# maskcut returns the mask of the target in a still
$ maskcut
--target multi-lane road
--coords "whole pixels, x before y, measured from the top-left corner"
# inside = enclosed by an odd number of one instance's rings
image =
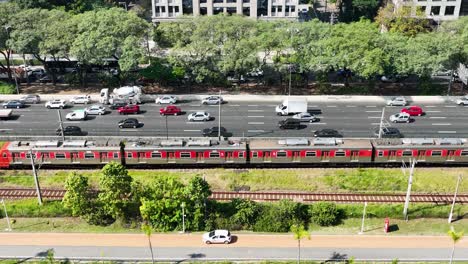
[[[277,123],[284,118],[275,114],[274,108],[279,102],[232,101],[222,105],[221,110],[221,125],[236,137],[307,137],[312,136],[314,131],[325,128],[337,129],[345,137],[374,137],[374,131],[378,128],[383,109],[385,109],[384,115],[387,122],[390,115],[399,112],[402,107],[388,107],[381,103],[366,103],[362,102],[354,103],[309,103],[309,111],[315,114],[320,118],[320,122],[310,123],[305,123],[300,130],[279,130]],[[71,125],[78,126],[90,136],[148,136],[163,137],[167,135],[171,137],[192,137],[201,136],[202,129],[218,125],[218,106],[211,106],[201,105],[199,100],[177,104],[186,113],[179,116],[168,116],[166,129],[166,118],[159,115],[159,109],[164,106],[149,103],[141,105],[142,112],[137,115],[128,115],[134,117],[144,124],[141,128],[133,129],[118,129],[117,122],[127,117],[119,115],[115,109],[104,116],[90,116],[86,121],[65,121],[65,115],[73,110],[85,108],[85,105],[76,105],[61,111],[64,126]],[[391,124],[402,132],[405,137],[466,137],[468,133],[468,107],[458,106],[453,103],[431,103],[419,104],[427,114],[425,116],[415,117],[415,121],[411,123]],[[0,121],[0,135],[54,136],[59,124],[57,110],[45,108],[43,103],[22,109],[14,109],[16,117],[10,120]],[[215,119],[208,122],[188,122],[187,115],[196,111],[208,111]]]

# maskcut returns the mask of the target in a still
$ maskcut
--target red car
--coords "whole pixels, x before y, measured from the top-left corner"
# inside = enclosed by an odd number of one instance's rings
[[[141,111],[140,110],[138,105],[128,105],[118,108],[119,115],[120,114],[137,114]]]
[[[181,113],[182,112],[180,108],[176,106],[171,105],[160,109],[160,115],[177,115]]]
[[[404,108],[400,111],[403,113],[407,113],[411,116],[420,116],[424,114],[424,113],[421,107],[417,106],[409,106]]]

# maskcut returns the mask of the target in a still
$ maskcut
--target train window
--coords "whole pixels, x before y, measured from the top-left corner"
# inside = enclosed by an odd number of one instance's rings
[[[133,158],[133,153],[131,152],[127,152],[127,158]]]
[[[114,152],[113,155],[114,160],[115,159],[119,158],[119,153],[118,152]]]
[[[211,152],[210,154],[210,158],[219,158],[220,157],[220,153],[216,152]]]
[[[181,152],[180,157],[183,158],[191,158],[191,156],[190,152]]]
[[[94,153],[85,153],[84,158],[87,159],[94,159],[95,157]]]
[[[63,153],[55,153],[55,158],[58,159],[65,159],[65,154]]]
[[[252,152],[252,156],[253,158],[257,158],[258,156],[258,152]]]
[[[162,156],[163,155],[159,152],[152,152],[151,155],[152,158],[161,158]]]
[[[402,152],[402,156],[406,157],[411,156],[413,156],[413,154],[411,150],[406,150]]]
[[[20,158],[21,157],[20,153],[13,153],[14,158]]]
[[[460,155],[463,156],[468,156],[468,150],[463,150],[463,152],[462,150]]]
[[[316,151],[306,151],[305,154],[306,157],[316,157]]]
[[[7,157],[7,153],[3,152],[5,153],[2,153],[3,158],[6,158]]]
[[[244,158],[244,152],[239,152],[238,157],[240,158]]]
[[[439,151],[432,151],[431,156],[441,156],[441,153],[443,152]]]
[[[46,159],[49,158],[49,153],[41,153],[42,157],[42,158]]]
[[[345,157],[345,152],[343,151],[335,151],[335,157]]]
[[[31,157],[30,153],[27,153],[26,156],[27,159],[30,159]],[[32,153],[32,158],[35,159],[36,159],[36,154],[34,153]]]
[[[380,150],[379,152],[378,150],[378,155],[379,157],[383,157],[384,155],[384,151]]]
[[[287,157],[287,152],[283,151],[279,151],[278,153],[277,151],[277,157]]]

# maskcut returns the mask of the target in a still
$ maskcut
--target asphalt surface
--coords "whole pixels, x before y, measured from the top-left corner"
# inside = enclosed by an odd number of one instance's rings
[[[95,260],[99,259],[120,260],[145,260],[150,261],[151,257],[146,236],[142,234],[98,234],[64,233],[0,233],[0,257],[25,259],[34,258],[44,258],[49,250],[53,250],[55,258],[82,259]],[[383,260],[387,261],[397,259],[404,261],[447,261],[450,256],[452,243],[448,236],[412,236],[382,235],[378,236],[354,235],[340,236],[312,235],[310,240],[304,239],[301,243],[301,259],[316,260],[346,260],[353,257],[357,260]],[[232,243],[228,245],[206,245],[201,240],[201,234],[152,234],[151,239],[156,260],[176,261],[205,260],[293,260],[297,258],[298,249],[296,241],[291,234],[266,235],[252,234],[234,234]],[[457,245],[454,256],[455,260],[468,260],[467,240],[462,239]]]
[[[379,126],[382,110],[385,109],[385,120],[389,123],[389,116],[399,112],[402,107],[388,107],[378,103],[309,103],[309,112],[314,113],[320,118],[320,122],[304,123],[300,130],[280,130],[277,122],[287,117],[276,116],[274,109],[279,102],[229,102],[221,106],[221,125],[236,137],[311,137],[314,131],[326,128],[336,129],[345,137],[352,137],[363,138],[374,137],[373,133]],[[103,116],[88,116],[88,120],[82,121],[65,121],[65,115],[73,110],[82,109],[87,106],[81,105],[75,105],[61,111],[64,126],[71,125],[78,126],[90,136],[146,136],[163,137],[167,135],[171,137],[194,137],[201,136],[204,128],[217,126],[219,118],[218,111],[218,106],[211,106],[201,105],[199,101],[176,104],[186,113],[178,116],[168,116],[166,129],[166,118],[159,115],[159,109],[164,106],[149,103],[141,105],[142,112],[137,115],[127,115],[138,119],[144,125],[135,129],[118,129],[117,122],[127,117],[119,115],[115,109]],[[389,126],[396,127],[402,132],[405,137],[466,137],[468,133],[468,107],[458,106],[453,103],[435,104],[434,102],[420,105],[426,113],[424,116],[414,118],[414,122],[409,123],[389,124]],[[10,120],[0,120],[0,135],[54,136],[59,124],[57,110],[45,108],[43,103],[36,105],[31,105],[23,109],[14,109],[15,117]],[[188,114],[197,111],[207,111],[215,119],[207,122],[188,122],[187,118]]]

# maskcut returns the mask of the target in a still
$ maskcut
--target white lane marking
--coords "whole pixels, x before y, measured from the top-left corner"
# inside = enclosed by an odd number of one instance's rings
[[[380,125],[382,123],[371,123],[371,125]]]
[[[133,129],[120,129],[121,132],[132,132],[139,131],[135,128]]]
[[[19,121],[11,121],[5,120],[7,121],[2,121],[0,122],[6,124],[17,123],[22,123]]]
[[[199,104],[197,105],[190,105],[188,106],[196,107],[200,107],[202,105]]]
[[[227,105],[230,106],[235,107],[239,107],[241,105]]]
[[[264,132],[266,131],[262,130],[248,130],[249,133]]]
[[[81,121],[63,121],[65,122],[61,122],[64,123],[81,123]]]
[[[248,110],[248,112],[262,112],[265,110]]]
[[[327,107],[338,107],[335,105],[327,105]]]
[[[428,117],[431,119],[446,119],[446,117]]]
[[[264,122],[248,122],[248,124],[264,124]]]
[[[448,123],[432,123],[432,125],[445,126],[449,126],[452,124]]]
[[[432,111],[425,111],[428,113],[438,113],[442,111],[434,110]]]
[[[368,116],[368,119],[379,119],[382,117],[379,116],[375,117],[377,116]]]
[[[10,131],[14,129],[12,129],[0,129],[0,131]]]
[[[269,107],[275,107],[279,105],[277,105],[266,105]]]
[[[250,107],[258,107],[258,105],[247,105]]]
[[[201,130],[182,130],[185,132],[201,132]]]
[[[443,107],[450,108],[454,108],[458,106],[454,105],[447,105],[449,106],[445,106]]]
[[[325,125],[328,123],[310,123],[313,125]]]
[[[308,108],[315,107],[320,107],[316,105],[311,105],[309,106],[308,107]]]
[[[458,132],[454,131],[438,131],[438,133],[443,134],[447,133],[448,134],[454,134]]]
[[[426,106],[424,107],[431,108],[437,107],[435,106]]]
[[[205,124],[205,122],[203,121],[190,121],[186,122],[186,124]]]
[[[371,113],[381,113],[381,111],[373,110],[375,111],[366,111],[364,112]]]
[[[376,106],[366,106],[366,108],[374,108],[378,106]]]
[[[350,105],[345,106],[347,107],[351,107],[349,108],[353,107],[357,107],[358,106]]]
[[[186,110],[186,112],[201,112],[204,110],[196,109],[188,109],[190,110]]]
[[[248,118],[264,118],[264,116],[248,116]]]

